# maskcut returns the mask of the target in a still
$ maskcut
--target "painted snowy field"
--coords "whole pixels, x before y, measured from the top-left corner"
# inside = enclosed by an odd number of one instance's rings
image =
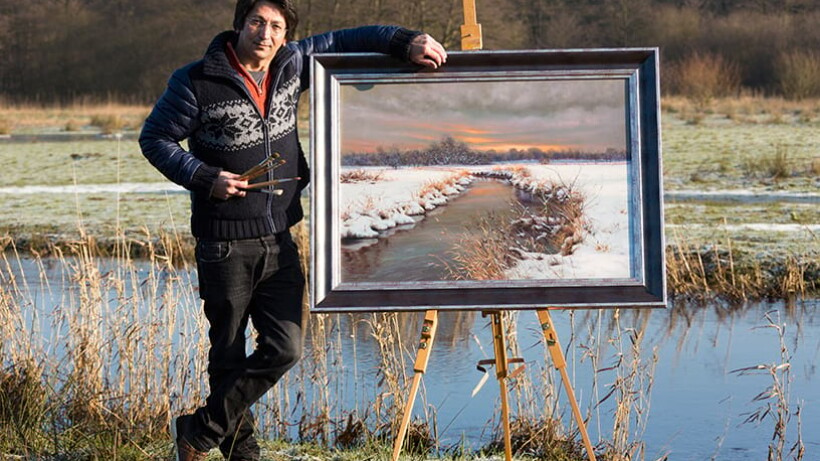
[[[627,167],[625,163],[609,164],[563,164],[541,165],[528,167],[535,179],[574,183],[585,197],[585,214],[588,224],[588,233],[572,254],[566,256],[552,255],[545,258],[541,255],[531,255],[511,269],[508,274],[510,279],[626,278],[631,275],[630,260]]]
[[[506,272],[507,280],[573,278],[625,278],[630,276],[627,172],[626,163],[591,164],[587,163],[544,164],[528,164],[529,177],[523,180],[535,183],[548,182],[570,184],[584,195],[585,201],[586,230],[583,241],[576,245],[574,253],[564,256],[559,254],[519,253],[524,257]],[[378,180],[340,184],[340,218],[342,222],[342,238],[351,239],[377,238],[380,232],[399,225],[412,224],[425,213],[458,197],[471,180],[465,173],[484,171],[498,167],[427,167],[394,169],[370,168],[365,170]],[[431,183],[446,183],[445,187],[432,188]],[[526,187],[519,179],[518,188]]]
[[[340,188],[340,205],[342,225],[341,238],[378,238],[379,232],[401,225],[416,223],[412,216],[420,216],[447,202],[448,198],[462,192],[466,181],[461,181],[464,170],[457,168],[429,168],[418,168],[387,169],[379,168],[347,168],[342,171],[362,170],[379,179],[374,181],[363,181],[352,183],[341,183]],[[441,193],[435,190],[427,191],[427,184],[449,182],[450,188]]]

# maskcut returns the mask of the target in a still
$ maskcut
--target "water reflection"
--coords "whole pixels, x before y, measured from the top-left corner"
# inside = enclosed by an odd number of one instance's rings
[[[796,442],[798,405],[807,460],[820,454],[820,400],[816,365],[820,356],[820,330],[816,299],[791,304],[765,303],[741,306],[713,305],[677,305],[665,310],[619,311],[557,311],[552,314],[569,363],[570,375],[593,441],[611,441],[616,410],[616,397],[605,399],[612,385],[631,376],[629,359],[639,338],[639,361],[632,390],[637,398],[631,417],[631,439],[645,442],[646,459],[656,459],[665,454],[676,460],[726,459],[766,459],[774,424],[767,418],[756,424],[743,424],[744,419],[769,401],[752,401],[772,384],[771,375],[731,373],[745,367],[782,364],[784,346],[791,374],[788,387],[791,416],[786,434],[790,443]],[[423,313],[394,314],[348,314],[312,316],[307,331],[305,358],[260,404],[260,421],[268,433],[297,437],[303,415],[324,411],[331,420],[343,420],[352,412],[370,423],[379,423],[377,401],[386,407],[402,399],[386,383],[393,378],[403,385],[410,376]],[[492,378],[474,398],[469,393],[482,377],[475,364],[493,354],[489,322],[478,312],[441,312],[438,332],[416,410],[418,417],[434,417],[443,446],[465,443],[474,448],[487,442],[498,407],[498,389]],[[173,366],[190,371],[190,376],[201,376],[204,350],[185,351],[189,344],[205,342],[206,327],[194,320],[199,314],[195,273],[183,271],[162,271],[136,262],[132,270],[105,259],[96,259],[103,284],[97,324],[102,335],[138,335],[158,329],[179,355]],[[0,268],[5,303],[18,309],[24,321],[3,333],[3,366],[16,350],[49,357],[41,362],[65,365],[65,346],[70,344],[69,327],[79,296],[77,261],[47,259],[5,264]],[[514,411],[541,411],[543,415],[560,417],[569,429],[572,419],[544,343],[534,311],[510,312],[517,354],[525,358],[529,391],[520,381],[511,394]],[[98,352],[106,361],[106,374],[114,383],[120,371],[114,364],[125,339],[116,339]],[[190,379],[168,391],[202,396],[202,384]],[[397,333],[388,345],[379,341],[376,323]],[[148,344],[134,360],[157,364]],[[157,367],[156,373],[167,379],[168,367]],[[784,329],[783,344],[772,324]]]

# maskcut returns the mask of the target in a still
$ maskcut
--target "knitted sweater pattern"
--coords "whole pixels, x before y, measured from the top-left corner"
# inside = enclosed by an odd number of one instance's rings
[[[188,74],[200,107],[197,128],[188,139],[192,152],[207,165],[200,168],[203,175],[213,174],[209,169],[217,168],[239,174],[273,154],[279,154],[287,163],[270,173],[265,179],[301,176],[305,178],[304,186],[308,177],[307,165],[300,148],[296,128],[296,106],[301,89],[297,64],[301,62],[293,50],[283,47],[271,63],[270,71],[276,76],[271,88],[268,104],[268,117],[263,118],[240,78],[230,66],[224,51],[230,35],[226,33],[216,37],[200,66],[194,66]],[[276,188],[282,191],[281,195],[250,193],[245,197],[219,201],[193,190],[192,231],[200,238],[223,240],[252,238],[285,230],[303,217],[297,183],[286,183]]]
[[[140,142],[143,153],[150,162],[168,178],[190,190],[192,199],[191,230],[196,238],[208,240],[228,240],[252,238],[282,232],[303,218],[299,192],[307,185],[309,170],[298,139],[296,117],[299,94],[307,88],[309,81],[308,55],[319,52],[376,51],[407,59],[409,44],[418,32],[391,26],[367,26],[360,28],[331,32],[288,44],[279,50],[270,65],[271,81],[266,118],[256,106],[242,78],[231,65],[225,52],[227,43],[236,41],[236,33],[228,30],[216,36],[202,59],[177,70],[143,126]],[[300,181],[287,182],[276,186],[282,194],[248,193],[245,197],[217,200],[210,196],[216,179],[222,170],[240,174],[275,153],[287,162],[260,180],[300,177]],[[189,152],[182,148],[179,143],[188,138]]]

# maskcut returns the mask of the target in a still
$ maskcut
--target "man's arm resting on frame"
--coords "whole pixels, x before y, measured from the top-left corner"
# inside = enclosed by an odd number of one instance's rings
[[[430,36],[421,32],[411,30],[396,26],[384,26],[378,25],[339,30],[309,37],[293,43],[305,57],[315,53],[354,52],[377,52],[391,55],[395,57],[427,67],[437,68],[446,62],[446,52],[443,46]],[[304,66],[302,70],[302,88],[307,88],[309,81],[309,66]]]
[[[310,55],[314,53],[335,52],[378,52],[387,54],[426,66],[439,66],[446,61],[446,52],[443,46],[430,36],[420,31],[415,31],[396,26],[365,26],[356,28],[338,30],[309,37],[296,43],[300,48],[303,54]],[[429,61],[421,62],[424,56],[430,57]]]

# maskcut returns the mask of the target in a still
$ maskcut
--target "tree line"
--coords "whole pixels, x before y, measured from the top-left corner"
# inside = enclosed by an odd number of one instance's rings
[[[235,0],[29,0],[24,2],[0,0],[0,53],[4,57],[0,69],[0,98],[10,102],[40,102],[46,104],[83,100],[151,103],[161,93],[172,70],[201,56],[214,34],[230,27]],[[766,93],[780,92],[778,56],[786,52],[804,51],[812,55],[820,46],[820,1],[807,0],[498,0],[491,2],[476,0],[478,17],[483,29],[485,49],[519,49],[660,46],[663,66],[672,66],[694,55],[719,55],[734,66],[741,86]],[[461,0],[294,0],[302,18],[296,33],[297,38],[329,30],[365,24],[393,23],[428,32],[454,51],[460,48]]]
[[[375,152],[360,153],[348,152],[341,155],[341,165],[351,167],[375,166],[396,168],[404,166],[485,165],[508,162],[531,162],[546,163],[563,160],[601,162],[626,161],[626,151],[611,148],[601,152],[591,152],[576,150],[545,151],[536,147],[524,149],[513,148],[503,152],[493,150],[483,151],[470,148],[469,145],[450,136],[445,136],[440,141],[432,143],[425,149],[410,149],[402,150],[396,147],[378,147]]]

